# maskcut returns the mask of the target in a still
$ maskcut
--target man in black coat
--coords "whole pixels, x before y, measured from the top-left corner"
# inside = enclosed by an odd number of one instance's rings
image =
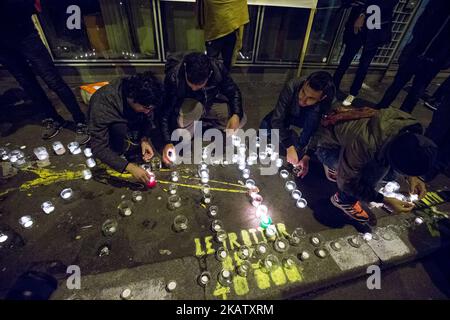
[[[411,113],[428,86],[434,78],[442,69],[447,69],[450,65],[450,4],[448,0],[431,0],[415,24],[412,34],[412,38],[404,48],[399,58],[399,68],[393,82],[386,91],[382,99],[377,106],[379,108],[388,108],[396,98],[398,94],[407,83],[414,77],[411,89],[402,104],[400,110]]]
[[[174,146],[171,140],[172,131],[179,128],[185,129],[192,133],[194,129],[194,121],[201,120],[203,125],[223,130],[228,129],[235,130],[243,127],[246,121],[242,105],[242,96],[239,88],[230,76],[223,63],[202,53],[193,52],[186,55],[176,54],[170,57],[166,64],[166,74],[164,83],[165,93],[164,108],[161,113],[161,129],[165,145],[162,156],[164,163],[171,164],[170,153],[174,153]]]
[[[150,72],[146,72],[129,77],[116,79],[109,84],[101,88],[91,97],[88,114],[91,137],[90,145],[93,151],[94,156],[114,169],[119,172],[129,171],[137,180],[145,183],[149,181],[149,174],[139,166],[131,162],[134,156],[132,145],[139,146],[142,153],[142,159],[147,162],[153,157],[154,153],[151,143],[150,137],[160,135],[155,122],[155,114],[162,105],[163,87],[159,80]]]
[[[350,93],[344,101],[343,105],[350,106],[360,90],[367,74],[370,64],[377,52],[378,47],[390,42],[392,35],[392,17],[394,8],[398,0],[347,0],[342,2],[344,8],[352,8],[348,19],[346,23],[343,40],[345,47],[344,53],[334,74],[334,82],[337,90],[339,90],[342,78],[351,64],[354,58],[361,48],[363,48],[358,67],[354,80],[350,89]],[[368,21],[367,8],[374,5],[380,8],[381,22],[379,28],[374,28],[368,27]]]

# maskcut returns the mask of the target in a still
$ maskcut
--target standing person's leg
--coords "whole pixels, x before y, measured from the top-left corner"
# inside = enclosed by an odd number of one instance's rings
[[[419,71],[415,75],[412,86],[407,96],[403,102],[400,110],[410,113],[414,110],[415,106],[423,95],[428,86],[438,73],[439,73],[440,69],[439,67],[423,63]]]
[[[203,122],[204,126],[216,128],[220,130],[225,130],[229,119],[229,108],[227,102],[215,102],[207,112],[203,115],[201,119]],[[239,129],[243,128],[247,121],[247,117],[245,112],[243,116],[240,120]]]
[[[18,52],[10,50],[0,50],[0,61],[8,70],[32,100],[44,113],[46,118],[50,118],[62,124],[64,123],[64,119],[57,113],[36,78],[33,72],[24,58]]]
[[[400,92],[413,76],[416,71],[417,65],[417,59],[409,59],[409,60],[400,65],[393,82],[386,91],[383,97],[376,107],[379,109],[386,108],[390,107],[392,103],[396,98]]]
[[[206,51],[208,56],[217,59],[219,59],[221,51],[222,51],[223,43],[223,38],[219,38],[214,40],[208,41],[205,42]]]
[[[358,95],[368,71],[370,64],[374,57],[377,51],[377,48],[371,49],[366,49],[364,46],[357,71],[352,85],[350,90],[350,94],[354,96]]]
[[[72,115],[73,119],[76,123],[86,123],[85,116],[81,110],[79,105],[73,92],[63,80],[55,66],[46,48],[39,37],[38,33],[33,33],[33,34],[24,39],[21,44],[21,51],[25,57],[29,60],[37,74],[41,77],[50,89],[54,91],[65,105]]]
[[[342,79],[344,75],[350,66],[355,56],[358,52],[362,45],[362,43],[356,38],[355,41],[351,41],[346,44],[345,45],[344,53],[340,60],[339,65],[335,72],[333,76],[334,83],[337,90],[339,90]]]
[[[446,78],[446,79],[438,88],[434,93],[432,97],[432,100],[437,103],[440,101],[444,94],[445,94],[448,92],[450,92],[450,76]]]
[[[236,31],[234,31],[224,37],[223,42],[222,51],[221,49],[222,57],[224,62],[224,66],[226,67],[229,72],[230,70],[231,72],[233,55],[236,44],[237,37],[236,36]]]

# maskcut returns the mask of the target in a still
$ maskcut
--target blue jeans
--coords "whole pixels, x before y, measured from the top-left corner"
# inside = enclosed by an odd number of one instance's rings
[[[285,124],[286,128],[293,126],[298,127],[303,129],[299,137],[295,132],[291,130],[292,140],[294,141],[294,145],[297,151],[301,150],[306,147],[310,139],[314,134],[320,122],[321,115],[319,113],[312,111],[299,112],[299,116],[290,116]],[[268,138],[270,139],[271,132],[269,131],[274,128],[272,128],[271,122],[273,111],[272,111],[263,118],[260,125],[260,129],[266,129],[268,133]],[[283,146],[286,148],[289,146]]]
[[[384,178],[388,180],[395,180],[396,176],[395,172],[391,170],[386,171],[385,169],[379,166],[374,163],[368,163],[366,168],[364,168],[362,176],[361,183],[371,185],[375,188],[379,181]],[[340,155],[340,148],[328,148],[318,147],[316,151],[316,155],[320,162],[332,169],[338,171],[338,166]],[[352,204],[356,203],[359,199],[347,193],[342,191],[338,191],[338,195],[340,202],[347,204]]]

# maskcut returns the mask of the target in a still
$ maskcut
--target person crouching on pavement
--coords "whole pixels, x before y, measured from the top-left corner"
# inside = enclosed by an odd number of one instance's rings
[[[316,147],[316,155],[323,164],[327,178],[332,181],[337,182],[338,192],[331,197],[332,204],[341,210],[350,218],[360,222],[365,222],[369,221],[369,215],[362,207],[360,201],[382,203],[393,211],[399,213],[409,213],[414,207],[413,203],[401,201],[395,198],[385,196],[376,190],[377,184],[388,174],[391,169],[397,174],[403,175],[409,184],[411,194],[416,194],[422,199],[426,193],[426,187],[423,181],[417,177],[425,175],[433,167],[437,154],[437,147],[433,141],[422,135],[423,129],[419,122],[409,114],[397,109],[390,108],[374,112],[370,116],[358,119],[338,122],[332,126],[321,127],[314,139]]]
[[[139,181],[145,183],[150,179],[149,173],[133,162],[137,154],[132,152],[134,146],[140,147],[142,159],[147,162],[153,157],[154,153],[151,142],[151,136],[156,137],[159,133],[155,124],[155,112],[162,106],[163,87],[161,82],[150,72],[146,72],[114,80],[109,84],[99,89],[91,98],[88,111],[89,127],[91,134],[91,139],[90,143],[94,156],[118,172],[128,171]]]

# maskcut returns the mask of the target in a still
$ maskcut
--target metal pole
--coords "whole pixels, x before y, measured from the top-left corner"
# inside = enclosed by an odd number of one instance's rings
[[[297,77],[300,77],[305,57],[309,42],[310,34],[311,32],[314,19],[315,13],[317,9],[315,8],[311,8],[309,18],[307,29],[306,31],[302,49],[300,54],[299,65],[297,73]]]

